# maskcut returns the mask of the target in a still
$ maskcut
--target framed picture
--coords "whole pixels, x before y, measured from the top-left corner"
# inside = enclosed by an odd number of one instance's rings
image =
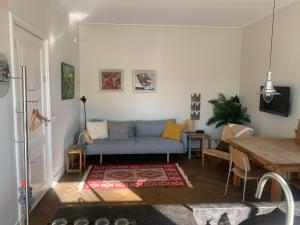
[[[61,63],[61,86],[62,100],[72,99],[74,98],[75,84],[75,70],[74,66],[69,65],[65,63]]]
[[[103,69],[99,71],[99,81],[100,91],[112,91],[121,92],[123,91],[124,81],[123,74],[123,70],[105,70]]]
[[[154,70],[133,70],[133,91],[142,93],[155,92],[157,91],[157,72]]]
[[[8,62],[6,58],[3,54],[0,53],[0,82],[4,82],[8,83],[9,81],[9,67]]]

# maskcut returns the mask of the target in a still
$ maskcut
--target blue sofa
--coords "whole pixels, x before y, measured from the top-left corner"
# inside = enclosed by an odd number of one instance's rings
[[[88,144],[86,147],[86,155],[100,155],[100,164],[103,160],[103,155],[130,154],[167,154],[167,162],[169,162],[169,158],[170,154],[183,154],[187,152],[187,138],[184,131],[182,134],[182,139],[180,142],[174,140],[162,139],[161,136],[164,130],[166,123],[170,120],[158,120],[154,121],[124,121],[129,122],[128,135],[128,139],[118,140],[103,139],[95,140],[93,144]],[[108,121],[108,127],[111,122],[117,122],[115,121]]]

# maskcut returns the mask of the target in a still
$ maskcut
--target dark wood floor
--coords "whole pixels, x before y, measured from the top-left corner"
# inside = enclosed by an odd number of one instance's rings
[[[114,204],[118,205],[123,204],[184,204],[234,202],[240,202],[242,197],[242,187],[234,187],[230,186],[228,196],[224,198],[224,192],[228,169],[228,162],[222,161],[212,158],[207,158],[205,167],[201,167],[201,159],[195,158],[188,160],[187,156],[179,155],[171,155],[171,162],[178,162],[188,177],[194,188],[167,188],[145,189],[125,189],[115,190],[93,191],[78,191],[78,186],[83,176],[77,174],[65,175],[54,188],[49,190],[44,197],[31,213],[31,225],[43,225],[50,221],[54,214],[57,207],[68,205],[85,205],[102,204],[109,205]],[[161,155],[151,156],[144,155],[140,156],[106,156],[103,162],[109,164],[126,163],[156,163],[165,162],[166,157]],[[247,185],[246,201],[257,201],[254,196],[256,185],[256,181],[250,181]],[[270,186],[268,183],[264,192],[261,201],[268,201],[270,193]],[[99,157],[88,157],[87,162],[90,164],[98,163]],[[295,191],[296,200],[299,194]]]

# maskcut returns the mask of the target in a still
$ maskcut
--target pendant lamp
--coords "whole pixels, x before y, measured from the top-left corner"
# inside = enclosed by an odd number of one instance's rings
[[[273,5],[272,23],[271,34],[271,42],[269,60],[269,69],[267,75],[267,79],[264,86],[261,90],[259,94],[263,95],[263,98],[266,103],[270,103],[273,99],[275,95],[279,95],[281,94],[277,92],[274,87],[271,78],[272,78],[272,74],[271,70],[272,62],[273,44],[274,29],[275,13],[276,0],[274,0]]]

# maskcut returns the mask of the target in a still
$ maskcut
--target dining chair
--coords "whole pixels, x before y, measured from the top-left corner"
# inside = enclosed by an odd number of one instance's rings
[[[203,143],[201,147],[202,157],[202,167],[204,166],[205,156],[207,155],[221,159],[229,161],[230,157],[228,139],[235,138],[248,138],[253,136],[253,129],[244,125],[236,124],[228,124],[223,127],[222,133],[220,139],[214,138],[208,137],[210,138],[203,138]],[[218,143],[218,144],[214,149],[211,144],[210,144],[213,140],[214,141]]]
[[[226,186],[224,196],[226,196],[230,178],[231,171],[232,172],[237,176],[244,180],[243,193],[242,202],[244,202],[245,198],[246,185],[248,180],[257,180],[258,183],[258,181],[263,172],[258,170],[251,170],[251,168],[249,160],[246,154],[245,154],[241,152],[237,149],[231,146],[230,147],[230,158],[229,169]]]

